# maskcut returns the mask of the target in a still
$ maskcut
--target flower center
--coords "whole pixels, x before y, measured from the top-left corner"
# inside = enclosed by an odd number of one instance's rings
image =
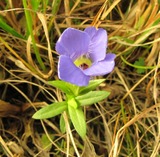
[[[74,61],[74,64],[81,69],[84,70],[90,67],[92,63],[90,59],[89,59],[84,56],[83,56],[79,58]]]

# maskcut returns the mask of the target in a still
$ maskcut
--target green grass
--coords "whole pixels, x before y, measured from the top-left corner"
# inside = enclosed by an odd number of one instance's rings
[[[160,152],[159,141],[160,134],[159,95],[159,69],[160,61],[159,57],[160,47],[160,23],[159,0],[151,1],[132,0],[129,2],[117,0],[86,0],[59,0],[51,1],[47,0],[15,1],[6,1],[0,2],[0,90],[0,156],[54,156],[58,157],[65,156],[80,156],[84,157],[97,156],[121,157],[126,156],[135,157],[139,156],[146,157],[159,157]],[[53,87],[46,82],[58,79],[57,72],[58,55],[55,51],[55,44],[61,33],[68,27],[73,27],[82,30],[90,25],[106,29],[108,33],[108,47],[106,51],[116,53],[116,67],[112,73],[103,77],[107,80],[100,86],[99,90],[105,90],[111,93],[108,99],[91,106],[84,108],[87,124],[87,138],[83,141],[72,127],[69,127],[69,121],[67,116],[63,114],[63,123],[67,126],[66,133],[62,133],[59,122],[62,117],[58,116],[54,118],[41,121],[31,119],[35,111],[55,101],[64,101],[64,96],[58,89]]]

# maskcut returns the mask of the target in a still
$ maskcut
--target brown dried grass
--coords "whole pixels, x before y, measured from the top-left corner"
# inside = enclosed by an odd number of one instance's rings
[[[159,5],[158,0],[131,0],[129,4],[126,0],[86,0],[88,1],[72,0],[72,6],[70,0],[61,1],[57,14],[52,14],[52,7],[48,5],[47,13],[43,14],[37,13],[34,31],[38,30],[40,33],[36,41],[37,46],[41,51],[41,55],[48,71],[42,71],[38,66],[33,52],[31,40],[25,40],[19,39],[7,33],[0,29],[0,35],[1,39],[0,44],[0,107],[0,143],[1,147],[0,152],[3,156],[19,157],[28,156],[81,156],[86,157],[95,156],[114,157],[118,156],[149,157],[159,157],[160,153],[160,124],[159,73],[160,31],[160,26],[159,22],[155,23],[160,18]],[[54,89],[47,84],[47,79],[57,79],[56,71],[57,59],[57,55],[54,49],[54,45],[63,30],[68,27],[83,29],[90,25],[105,28],[108,32],[109,38],[108,47],[108,51],[114,52],[117,56],[115,69],[110,75],[105,77],[107,81],[99,88],[111,92],[110,98],[91,107],[86,107],[85,111],[87,123],[87,136],[85,141],[82,141],[72,129],[68,126],[68,130],[67,134],[62,134],[59,129],[59,119],[57,118],[41,121],[36,121],[31,118],[36,109],[38,109],[54,101],[59,101],[63,99],[63,95],[56,89]],[[21,33],[25,33],[25,25],[24,14],[21,2],[9,1],[9,8],[5,9],[5,2],[0,2],[1,9],[0,14],[6,19],[7,23]],[[138,67],[133,64],[142,56],[145,61],[145,72],[140,74],[135,71]],[[42,137],[48,137],[48,143],[44,145]],[[19,20],[17,16],[21,16]]]

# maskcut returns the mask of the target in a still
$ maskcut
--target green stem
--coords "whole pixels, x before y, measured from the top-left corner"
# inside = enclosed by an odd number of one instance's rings
[[[130,63],[126,60],[125,59],[121,54],[121,58],[124,63],[132,67],[139,69],[144,69],[148,70],[146,69],[152,69],[156,67],[154,66],[143,66],[135,65]]]

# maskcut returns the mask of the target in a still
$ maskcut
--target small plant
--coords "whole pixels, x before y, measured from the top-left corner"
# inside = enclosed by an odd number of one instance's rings
[[[73,124],[75,129],[82,138],[84,138],[86,134],[86,127],[85,116],[83,110],[83,106],[91,105],[100,101],[108,97],[110,92],[104,91],[95,91],[96,87],[100,85],[105,79],[99,79],[91,80],[94,76],[98,76],[103,75],[110,73],[113,69],[115,65],[114,58],[115,60],[115,55],[110,53],[106,54],[107,40],[107,34],[105,30],[100,28],[99,30],[94,27],[89,27],[82,31],[75,29],[69,28],[64,31],[61,36],[57,42],[56,46],[56,50],[60,55],[58,65],[58,75],[61,80],[49,81],[49,84],[61,90],[65,95],[65,101],[59,102],[55,102],[43,108],[36,112],[33,116],[34,119],[42,119],[51,118],[58,115],[63,113],[65,111]],[[61,115],[60,126],[61,130],[64,132],[65,123],[63,118]]]

